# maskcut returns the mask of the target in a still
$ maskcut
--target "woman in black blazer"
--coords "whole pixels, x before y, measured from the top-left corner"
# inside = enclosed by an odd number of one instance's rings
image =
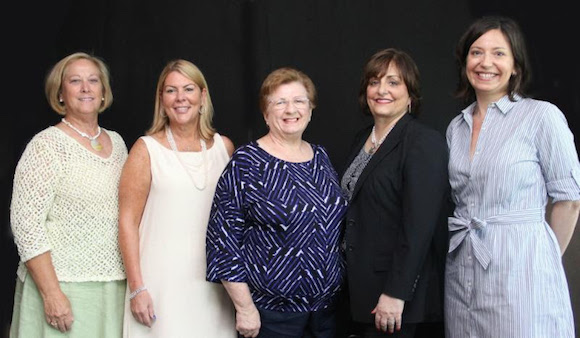
[[[358,332],[352,336],[363,337],[387,336],[392,337],[444,337],[442,320],[444,264],[448,245],[447,217],[450,213],[447,146],[442,134],[418,122],[415,117],[420,104],[419,73],[416,65],[409,55],[397,49],[384,49],[372,56],[365,66],[360,88],[359,99],[362,110],[373,117],[373,123],[359,132],[355,138],[341,182],[343,189],[351,200],[347,214],[344,240],[347,263],[347,286],[352,319]]]

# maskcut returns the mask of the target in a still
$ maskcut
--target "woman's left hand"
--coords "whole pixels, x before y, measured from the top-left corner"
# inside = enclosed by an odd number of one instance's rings
[[[402,314],[405,302],[403,300],[391,297],[385,294],[381,294],[377,306],[370,312],[375,315],[375,325],[377,330],[386,332],[393,333],[395,329],[399,331],[402,325]]]

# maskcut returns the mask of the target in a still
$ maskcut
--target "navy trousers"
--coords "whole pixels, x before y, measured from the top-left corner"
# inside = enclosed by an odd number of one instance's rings
[[[260,313],[261,327],[259,333],[258,338],[336,338],[336,326],[335,309],[327,309],[311,312],[281,312],[258,309]]]

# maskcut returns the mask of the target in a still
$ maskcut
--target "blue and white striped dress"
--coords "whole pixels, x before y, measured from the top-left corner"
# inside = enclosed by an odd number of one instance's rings
[[[506,96],[488,107],[472,161],[469,154],[475,103],[468,107],[448,124],[447,139],[450,150],[449,171],[453,197],[456,207],[453,217],[449,218],[451,238],[446,270],[445,301],[445,316],[447,337],[502,337],[517,338],[574,337],[574,324],[568,287],[561,259],[561,254],[555,235],[545,220],[545,209],[549,196],[554,202],[565,200],[580,200],[580,166],[571,131],[563,114],[555,105],[544,101],[518,97],[515,103]]]
[[[218,181],[207,231],[207,280],[215,282],[222,280],[247,283],[257,307],[266,310],[284,312],[307,312],[321,310],[333,305],[344,278],[344,260],[340,251],[340,241],[341,225],[348,203],[340,187],[337,174],[324,148],[313,144],[314,157],[310,161],[294,163],[281,160],[270,155],[254,141],[237,149]]]

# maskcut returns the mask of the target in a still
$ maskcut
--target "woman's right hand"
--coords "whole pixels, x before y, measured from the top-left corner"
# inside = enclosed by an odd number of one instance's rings
[[[53,265],[50,251],[47,251],[25,262],[26,267],[32,278],[43,300],[43,304],[46,322],[52,327],[64,333],[71,329],[74,319],[70,302],[66,295],[61,290],[57,276]]]
[[[150,295],[148,291],[144,290],[135,296],[130,302],[130,306],[133,317],[140,323],[150,328],[154,323],[156,318],[155,314],[152,300]]]
[[[243,282],[232,282],[225,280],[221,280],[222,284],[228,293],[236,309],[236,329],[243,337],[250,338],[257,337],[261,327],[260,313],[254,303],[247,283]]]
[[[238,310],[236,316],[236,330],[244,337],[248,338],[252,338],[257,337],[261,326],[260,315],[258,309],[253,305],[247,309]]]
[[[65,294],[59,289],[58,291],[47,295],[43,298],[44,306],[45,318],[48,324],[64,333],[71,329],[74,320],[70,303]]]

